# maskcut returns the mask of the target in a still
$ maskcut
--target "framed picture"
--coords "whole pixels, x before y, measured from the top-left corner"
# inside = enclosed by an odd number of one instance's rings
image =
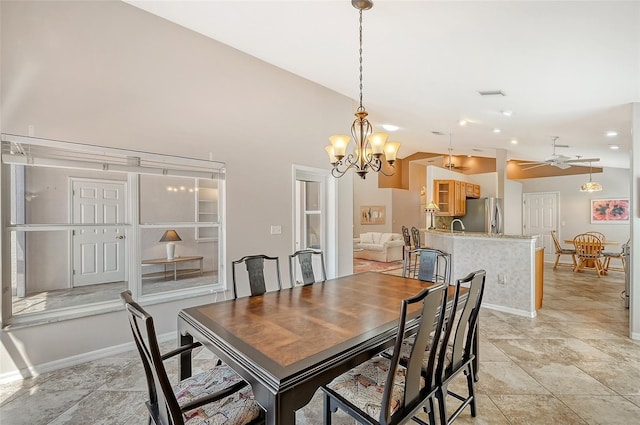
[[[361,206],[361,225],[377,225],[385,223],[385,206]]]
[[[625,199],[607,199],[591,200],[591,224],[622,224],[629,223],[629,198]]]

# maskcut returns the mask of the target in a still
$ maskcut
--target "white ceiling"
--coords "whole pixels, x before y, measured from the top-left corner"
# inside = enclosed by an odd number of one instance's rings
[[[509,159],[541,160],[552,154],[551,136],[559,136],[558,143],[571,146],[557,149],[563,156],[601,157],[597,166],[628,167],[631,147],[631,102],[640,102],[640,2],[590,1],[519,1],[487,2],[377,0],[373,8],[363,12],[364,103],[375,131],[381,131],[380,124],[391,123],[401,128],[389,138],[402,143],[399,156],[404,157],[416,152],[447,153],[448,137],[433,135],[432,131],[452,134],[453,153],[494,157],[496,148],[507,149]],[[350,97],[358,99],[358,13],[349,0],[331,1],[165,1],[132,0],[127,2]],[[344,128],[328,129],[328,134],[348,133],[353,117],[346,116]],[[502,90],[504,97],[481,97],[477,91]],[[617,130],[619,135],[613,138],[604,136],[607,130]],[[610,150],[608,144],[619,144],[619,151]],[[460,118],[469,121],[463,128],[458,125]],[[511,118],[501,114],[505,110],[513,111]],[[495,127],[503,129],[499,135],[492,132]],[[509,142],[514,138],[519,141],[516,146]]]

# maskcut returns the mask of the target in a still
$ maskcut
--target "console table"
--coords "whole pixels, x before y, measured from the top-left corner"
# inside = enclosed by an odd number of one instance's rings
[[[203,256],[185,256],[183,257],[176,257],[172,259],[163,258],[155,259],[143,260],[142,263],[144,265],[164,265],[164,272],[165,278],[167,271],[167,265],[173,265],[173,271],[174,281],[177,280],[177,264],[180,263],[192,261],[199,261],[199,271],[201,276],[203,272]]]

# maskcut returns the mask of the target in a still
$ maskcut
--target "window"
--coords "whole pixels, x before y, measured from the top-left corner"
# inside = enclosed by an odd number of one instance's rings
[[[12,294],[11,304],[3,303],[2,324],[37,322],[120,308],[118,294],[128,287],[139,299],[156,302],[224,289],[224,255],[222,200],[224,196],[224,163],[98,147],[2,134],[2,161],[3,223],[10,223],[3,230],[3,292]]]

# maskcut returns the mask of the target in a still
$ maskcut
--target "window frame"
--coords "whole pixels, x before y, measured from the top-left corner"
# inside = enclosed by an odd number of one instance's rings
[[[83,224],[64,223],[39,224],[35,223],[11,224],[11,212],[14,207],[10,185],[12,164],[30,166],[45,166],[84,170],[100,170],[126,174],[126,179],[120,181],[127,183],[125,223],[106,224],[105,227],[116,225],[126,229],[127,235],[126,242],[127,262],[125,266],[125,280],[135,299],[147,305],[158,304],[226,291],[226,210],[225,206],[226,192],[226,164],[222,162],[97,146],[24,136],[1,134],[2,148],[2,159],[0,163],[0,186],[2,193],[0,200],[0,220],[1,224],[0,247],[2,286],[0,297],[0,328],[10,328],[34,325],[78,318],[120,310],[121,306],[119,299],[21,315],[14,315],[12,303],[13,299],[11,279],[12,267],[11,236],[14,231],[30,232],[35,231],[68,230],[78,228]],[[162,228],[192,228],[197,235],[199,228],[217,228],[216,248],[218,259],[217,282],[193,287],[142,295],[142,260],[141,229]],[[218,196],[218,213],[216,222],[198,222],[197,210],[192,222],[168,222],[140,223],[140,178],[142,174],[162,175],[192,178],[195,184],[200,178],[217,180]],[[29,152],[17,154],[8,151],[13,147],[34,147],[34,156],[29,158]],[[69,152],[79,155],[64,158],[64,154]],[[60,153],[63,159],[56,155],[47,155],[47,153]]]

